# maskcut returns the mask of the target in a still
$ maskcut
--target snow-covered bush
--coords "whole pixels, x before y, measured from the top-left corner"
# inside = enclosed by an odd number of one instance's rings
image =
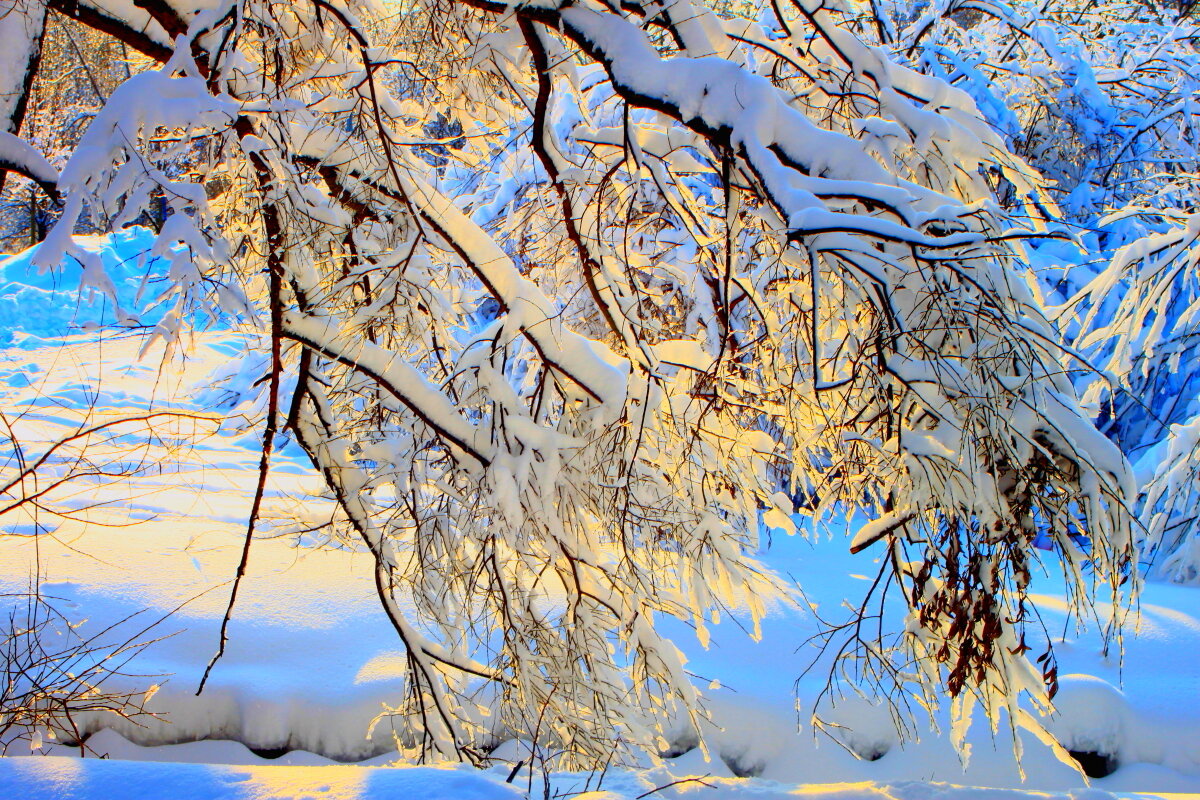
[[[1119,594],[1135,553],[1126,506],[1134,491],[1125,457],[1089,421],[1062,366],[1062,345],[1024,274],[1024,242],[1056,218],[1048,184],[985,119],[971,94],[870,44],[876,31],[852,7],[801,0],[760,13],[749,5],[558,3],[416,2],[390,21],[368,3],[158,0],[140,4],[50,2],[161,63],[117,87],[58,174],[14,144],[10,161],[64,197],[63,215],[36,258],[50,268],[65,254],[81,260],[84,285],[111,291],[104,268],[69,236],[87,218],[115,227],[136,219],[158,191],[170,208],[152,254],[170,261],[170,285],[156,299],[174,304],[154,335],[175,342],[192,310],[210,306],[257,317],[267,358],[263,455],[240,576],[252,541],[273,449],[285,432],[304,448],[374,561],[379,596],[409,656],[407,696],[396,708],[411,751],[478,760],[497,730],[535,732],[570,764],[607,760],[616,741],[661,750],[670,717],[682,717],[703,734],[703,706],[678,650],[655,626],[663,614],[689,620],[702,640],[724,609],[741,608],[756,623],[765,600],[792,596],[753,556],[765,529],[794,530],[793,513],[867,515],[853,550],[884,542],[879,574],[863,607],[892,589],[910,609],[903,631],[854,632],[840,652],[869,683],[932,707],[948,692],[961,722],[980,704],[988,717],[1044,733],[1021,699],[1048,710],[1057,678],[1050,653],[1029,660],[1030,576],[1040,561],[1059,569],[1081,611],[1102,587]],[[184,154],[204,160],[191,176],[166,168]]]
[[[161,620],[146,623],[133,616],[105,630],[86,635],[79,632],[80,621],[67,616],[57,599],[35,589],[22,594],[0,594],[0,751],[0,755],[23,755],[53,741],[86,748],[77,719],[89,715],[112,715],[136,722],[146,714],[145,703],[157,688],[152,676],[142,676],[147,683],[145,691],[113,691],[104,684],[109,677],[123,674],[129,661],[156,639],[152,631]]]
[[[1200,166],[1196,142],[1197,107],[1195,97],[1200,79],[1200,55],[1195,46],[1197,25],[1176,18],[1176,10],[1132,0],[1076,2],[942,0],[926,4],[914,20],[897,19],[882,41],[923,70],[935,74],[972,95],[983,114],[1016,153],[1040,170],[1056,203],[1046,208],[1065,222],[1092,225],[1104,215],[1133,204],[1167,209],[1193,200],[1191,179]]]
[[[1143,536],[1158,575],[1191,576],[1193,558],[1184,554],[1196,548],[1186,499],[1196,489],[1182,478],[1189,468],[1185,433],[1200,419],[1200,371],[1197,367],[1197,326],[1196,194],[1200,163],[1200,106],[1196,105],[1200,68],[1196,23],[1185,10],[1138,2],[949,2],[926,4],[914,18],[899,6],[882,15],[891,23],[877,26],[880,41],[912,64],[967,91],[1009,146],[1048,179],[1047,231],[1075,241],[1072,246],[1046,240],[1030,242],[1031,255],[1056,320],[1076,349],[1068,361],[1087,405],[1098,409],[1097,425],[1155,478],[1143,488]],[[1005,186],[999,200],[1010,203],[1016,195]]]
[[[1105,283],[1126,279],[1129,288],[1121,294],[1105,325],[1093,325],[1092,339],[1104,343],[1110,355],[1107,367],[1133,394],[1136,388],[1149,404],[1144,413],[1157,437],[1143,436],[1154,446],[1140,459],[1145,465],[1141,499],[1141,528],[1150,574],[1182,582],[1200,582],[1200,517],[1197,513],[1197,501],[1200,497],[1200,446],[1196,443],[1200,424],[1200,370],[1196,366],[1200,346],[1200,214],[1161,214],[1175,224],[1164,233],[1146,237],[1123,247],[1105,272],[1088,289],[1101,296],[1106,292]]]

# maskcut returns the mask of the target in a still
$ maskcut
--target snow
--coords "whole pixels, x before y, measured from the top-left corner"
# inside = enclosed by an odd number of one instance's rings
[[[179,437],[141,435],[146,463],[153,465],[128,484],[82,489],[68,501],[103,500],[108,504],[53,523],[54,535],[27,535],[46,519],[20,521],[0,541],[0,591],[22,591],[36,557],[48,582],[42,586],[93,630],[142,610],[141,625],[162,618],[153,635],[174,634],[147,648],[132,665],[131,687],[162,684],[147,706],[160,716],[130,723],[104,714],[80,717],[94,753],[137,762],[160,760],[239,764],[330,764],[331,760],[378,763],[395,757],[387,721],[367,735],[372,720],[401,690],[403,653],[375,596],[371,555],[318,534],[288,534],[327,520],[333,509],[296,448],[288,446],[277,457],[268,488],[268,519],[279,520],[256,540],[224,655],[201,698],[194,695],[202,668],[213,652],[248,508],[259,440],[232,421],[183,450],[170,444]],[[870,543],[839,528],[807,538],[776,535],[762,554],[767,564],[801,584],[812,608],[775,602],[764,609],[761,640],[749,639],[733,619],[711,628],[707,647],[681,621],[662,621],[662,631],[684,647],[688,669],[705,689],[711,715],[710,762],[684,738],[672,744],[681,754],[648,771],[618,773],[639,786],[697,774],[762,776],[750,784],[727,778],[729,796],[783,796],[785,784],[865,780],[862,797],[907,798],[919,790],[890,783],[934,778],[972,785],[1063,791],[1082,785],[1082,778],[1032,741],[1025,743],[1027,783],[1022,785],[1007,743],[978,725],[968,733],[973,755],[964,769],[946,734],[902,743],[879,701],[848,696],[825,711],[844,748],[803,725],[822,691],[828,663],[800,676],[817,651],[804,641],[818,630],[816,615],[836,618],[842,599],[862,596],[879,547],[851,557],[851,542]],[[1115,790],[1200,791],[1200,660],[1178,656],[1200,652],[1197,588],[1150,582],[1142,595],[1140,627],[1126,642],[1124,661],[1104,651],[1097,631],[1076,632],[1051,576],[1034,586],[1047,629],[1066,636],[1056,645],[1062,670],[1059,716],[1046,723],[1069,748],[1112,755],[1121,766],[1093,786]],[[202,411],[210,401],[212,375],[242,375],[225,363],[242,332],[221,330],[198,334],[189,360],[158,363],[154,352],[139,360],[140,340],[70,335],[81,311],[101,312],[89,305],[52,315],[19,315],[9,296],[39,292],[61,301],[71,292],[30,268],[28,252],[0,263],[6,284],[10,348],[0,352],[0,402],[30,409],[17,428],[26,446],[71,428],[90,404],[93,417],[148,409]],[[140,766],[58,759],[0,762],[0,784],[31,792],[80,792],[79,797],[121,796],[124,770],[139,770],[140,781],[195,784],[196,797],[220,796],[256,776],[278,775],[279,787],[321,784],[424,787],[431,776],[454,776],[453,790],[507,796],[493,776],[450,771],[372,770],[369,779],[350,777],[363,767],[335,767],[321,779],[256,765],[252,773],[210,766]],[[127,265],[153,236],[132,228],[106,239],[82,239],[79,246]],[[520,754],[501,748],[495,756],[505,777]],[[696,357],[673,343],[661,355],[682,364]],[[118,282],[118,294],[133,292],[140,267]],[[268,762],[247,749],[287,751],[282,761]],[[60,756],[78,751],[47,741],[42,751]],[[702,796],[696,784],[675,789],[678,797]],[[874,529],[854,521],[849,532]]]
[[[278,800],[306,798],[325,800],[356,800],[360,798],[420,798],[424,800],[499,800],[522,797],[515,788],[467,769],[433,768],[388,769],[338,766],[266,766],[242,767],[193,764],[47,758],[43,759],[0,759],[0,787],[6,787],[10,797],[64,800],[142,800],[150,796],[176,800],[216,800],[223,797],[250,800]]]
[[[16,134],[16,127],[12,124],[18,101],[23,91],[23,85],[40,44],[46,11],[46,7],[35,0],[0,0],[0,40],[5,44],[0,49],[0,134]],[[0,162],[5,158],[7,137],[0,135]]]
[[[314,318],[290,311],[285,313],[283,323],[286,335],[309,344],[323,354],[361,370],[374,377],[431,427],[439,431],[465,453],[481,464],[488,463],[481,442],[483,438],[475,426],[461,416],[450,400],[417,370],[402,359],[365,340],[351,341],[337,329],[337,320]]]
[[[427,800],[501,800],[527,797],[521,782],[505,783],[501,771],[475,772],[468,768],[311,766],[228,766],[192,763],[161,763],[49,757],[40,759],[0,759],[0,785],[14,793],[10,796],[62,800],[141,800],[149,796],[185,800],[377,800],[400,797]],[[582,790],[590,776],[555,775],[546,791],[567,792],[578,800],[634,800],[646,791],[663,800],[884,800],[1082,800],[1168,800],[1169,794],[1113,793],[1092,789],[1077,789],[1056,794],[961,787],[947,784],[922,782],[817,784],[799,787],[766,780],[742,780],[708,774],[664,789],[672,781],[654,782],[665,777],[659,772],[634,776],[618,773],[606,777],[609,789]],[[542,796],[540,779],[531,796]]]
[[[373,593],[371,557],[348,546],[317,548],[320,538],[283,535],[287,527],[269,530],[256,542],[231,629],[231,641],[202,698],[193,696],[200,672],[213,649],[249,501],[247,490],[255,466],[257,439],[229,425],[184,452],[146,445],[156,471],[100,494],[114,505],[88,513],[92,526],[63,520],[52,537],[36,537],[48,594],[63,598],[93,627],[144,609],[152,619],[168,614],[154,633],[178,633],[150,647],[135,662],[135,673],[167,676],[149,706],[163,716],[134,724],[110,718],[83,719],[96,752],[126,759],[267,763],[244,748],[285,749],[292,764],[387,758],[392,749],[386,723],[366,739],[370,721],[398,692],[402,654]],[[683,756],[665,761],[658,782],[690,774],[759,774],[753,791],[783,797],[778,785],[852,779],[873,782],[862,797],[910,797],[917,789],[887,788],[883,783],[934,778],[967,784],[1022,788],[1008,746],[977,727],[972,730],[973,757],[965,771],[945,735],[900,744],[887,713],[873,701],[850,700],[834,706],[829,719],[846,727],[842,742],[866,761],[802,727],[825,678],[820,666],[796,684],[813,651],[801,643],[816,630],[813,612],[780,603],[766,609],[761,641],[753,641],[730,622],[711,628],[712,642],[703,649],[682,623],[665,623],[663,631],[685,646],[688,668],[706,686],[712,715],[711,763],[682,741]],[[1058,647],[1063,671],[1060,718],[1049,723],[1069,746],[1112,754],[1122,766],[1093,785],[1116,790],[1200,791],[1200,663],[1174,654],[1200,652],[1195,588],[1151,583],[1143,594],[1141,629],[1127,641],[1123,673],[1116,656],[1104,657],[1096,632],[1068,636]],[[210,372],[222,364],[236,331],[203,334],[186,368],[136,361],[136,339],[97,343],[86,337],[3,351],[6,384],[2,400],[9,407],[44,398],[24,429],[51,436],[97,388],[81,382],[80,364],[119,380],[120,392],[98,394],[107,411],[191,406]],[[246,773],[214,767],[101,766],[57,759],[20,764],[0,759],[0,783],[25,791],[83,792],[56,796],[117,797],[123,770],[147,770],[138,781],[194,783],[197,797],[221,796]],[[768,564],[798,580],[821,613],[835,615],[840,600],[863,594],[871,551],[851,558],[845,533],[813,539],[777,536],[764,554]],[[268,493],[272,514],[315,523],[331,508],[290,447],[279,458]],[[0,537],[0,590],[20,591],[30,572],[35,536]],[[1028,788],[1064,790],[1081,785],[1081,776],[1027,742]],[[1065,602],[1049,579],[1037,600],[1050,630],[1069,630]],[[462,792],[494,788],[496,798],[509,791],[484,776],[477,785],[463,776]],[[751,785],[732,781],[727,797],[751,796]],[[313,783],[351,781],[346,766]],[[273,767],[255,774],[307,782]],[[124,520],[142,520],[131,527],[97,527]],[[691,796],[698,788],[680,787],[677,797]],[[48,753],[75,752],[48,743]]]
[[[732,146],[742,148],[772,195],[786,210],[792,231],[862,230],[903,239],[926,240],[897,224],[864,216],[852,216],[828,211],[817,196],[819,192],[868,198],[904,214],[914,198],[873,160],[861,158],[858,144],[848,137],[816,127],[807,117],[789,106],[781,94],[764,78],[749,73],[734,63],[718,58],[686,58],[660,59],[641,31],[621,18],[573,6],[560,12],[565,23],[577,29],[608,65],[615,83],[636,95],[658,98],[686,123],[695,123],[705,130],[729,129]],[[777,145],[790,161],[804,166],[802,175],[790,170],[768,150]],[[841,179],[810,178],[828,172]]]
[[[57,182],[59,175],[57,170],[31,145],[8,132],[0,130],[0,165],[9,166],[24,174],[40,183],[52,185]]]
[[[628,363],[618,357],[603,343],[585,338],[561,325],[557,308],[535,283],[522,276],[510,257],[472,220],[460,211],[449,198],[415,178],[400,176],[405,195],[421,205],[426,218],[453,247],[461,253],[481,279],[505,306],[512,324],[533,342],[541,354],[585,390],[611,407],[617,406],[626,397]]]
[[[153,326],[164,314],[162,308],[145,310],[142,306],[155,294],[166,270],[165,263],[149,255],[155,241],[155,234],[147,228],[129,227],[105,237],[93,236],[74,236],[74,245],[88,255],[99,257],[104,271],[112,285],[114,296],[81,287],[83,267],[77,258],[66,258],[54,268],[44,270],[33,263],[38,248],[31,248],[0,261],[0,345],[17,345],[24,348],[36,348],[60,337],[103,326],[128,325],[136,321],[128,315],[135,310],[141,310],[136,322]]]

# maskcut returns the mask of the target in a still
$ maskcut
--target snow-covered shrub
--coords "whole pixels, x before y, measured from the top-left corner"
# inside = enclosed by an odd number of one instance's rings
[[[1200,168],[1196,140],[1197,108],[1195,97],[1200,81],[1200,55],[1195,46],[1197,25],[1176,18],[1176,11],[1133,0],[977,2],[973,0],[942,0],[926,4],[919,17],[884,39],[886,44],[932,74],[937,74],[972,95],[984,115],[1017,154],[1036,167],[1049,180],[1049,190],[1064,221],[1091,225],[1110,212],[1134,204],[1164,209],[1190,202],[1195,193],[1188,178]]]
[[[82,633],[81,620],[69,618],[57,599],[36,588],[23,594],[0,594],[0,755],[23,755],[55,741],[86,749],[77,719],[87,715],[112,715],[137,722],[146,712],[143,706],[157,688],[152,676],[143,676],[146,683],[143,691],[111,690],[104,683],[110,675],[121,673],[131,659],[157,638],[151,632],[161,620],[148,623],[133,616],[98,632]]]
[[[1143,536],[1156,573],[1182,579],[1192,574],[1190,512],[1186,434],[1200,417],[1200,377],[1196,307],[1200,300],[1196,242],[1197,178],[1200,173],[1200,108],[1196,102],[1200,72],[1196,22],[1176,8],[1128,1],[1040,3],[951,2],[927,4],[916,19],[903,19],[903,9],[894,8],[895,24],[878,27],[882,44],[968,92],[1010,146],[1048,179],[1048,231],[1074,240],[1075,245],[1030,242],[1030,250],[1056,321],[1075,348],[1066,363],[1077,371],[1076,385],[1085,391],[1085,405],[1097,409],[1097,425],[1154,478],[1143,489]],[[999,193],[1002,203],[1015,196],[1008,190]]]

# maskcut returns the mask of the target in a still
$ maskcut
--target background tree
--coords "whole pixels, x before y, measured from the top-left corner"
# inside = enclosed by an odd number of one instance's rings
[[[88,124],[114,88],[148,63],[105,32],[80,24],[66,15],[50,13],[43,18],[42,30],[29,55],[32,62],[19,96],[6,105],[6,131],[18,135],[51,163],[62,163],[75,147]],[[9,181],[7,171],[0,173],[0,247],[18,249],[41,240],[58,211],[53,190],[49,194],[33,180],[16,176]],[[36,23],[18,24],[16,15],[0,6],[1,23],[11,34],[5,42],[35,37]],[[20,75],[20,63],[13,63],[14,75]],[[13,59],[19,58],[20,48],[14,48]]]

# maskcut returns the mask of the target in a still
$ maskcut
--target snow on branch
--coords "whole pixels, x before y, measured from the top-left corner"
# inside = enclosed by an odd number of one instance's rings
[[[5,131],[0,131],[0,172],[13,171],[35,182],[53,199],[58,199],[57,183],[59,178],[59,172],[30,144]]]

